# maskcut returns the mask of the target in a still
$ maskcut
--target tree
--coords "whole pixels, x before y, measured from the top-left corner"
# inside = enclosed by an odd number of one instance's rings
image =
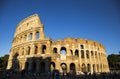
[[[5,68],[6,69],[9,56],[10,55],[5,55],[2,57],[0,57],[0,69],[3,68]]]
[[[119,55],[115,54],[108,55],[108,56],[107,60],[108,58],[109,67],[115,69],[120,69],[120,65],[118,63],[120,62],[120,58]]]

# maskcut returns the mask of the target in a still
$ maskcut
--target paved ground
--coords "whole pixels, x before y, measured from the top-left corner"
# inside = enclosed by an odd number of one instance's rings
[[[12,73],[11,76],[10,74],[8,78],[6,74],[6,77],[4,73],[0,73],[0,79],[120,79],[120,73],[114,73],[110,74],[112,73],[107,74],[103,74],[91,75],[70,75],[69,77],[67,76],[66,76],[62,77],[64,76],[59,76],[59,78],[57,78],[58,76],[54,78],[52,76],[48,75],[41,75],[35,76],[31,75],[33,76],[28,75],[22,76],[21,73]]]

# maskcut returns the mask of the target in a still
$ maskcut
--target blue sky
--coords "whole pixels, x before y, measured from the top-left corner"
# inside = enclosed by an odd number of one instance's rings
[[[44,29],[46,37],[50,37],[54,40],[61,39],[65,39],[63,38],[67,37],[84,38],[94,40],[103,44],[106,48],[106,50],[107,54],[116,53],[118,53],[120,50],[120,0],[0,0],[0,46],[0,56],[2,56],[5,54],[9,54],[9,51],[11,47],[13,38],[14,36],[15,29],[18,23],[25,18],[36,13],[40,16],[41,22],[43,23],[45,28]]]

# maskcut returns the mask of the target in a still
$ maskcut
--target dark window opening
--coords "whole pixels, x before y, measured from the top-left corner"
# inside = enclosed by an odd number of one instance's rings
[[[46,52],[46,46],[44,44],[42,47],[42,54],[45,54]]]
[[[86,54],[86,58],[89,58],[89,51],[87,49]]]
[[[79,56],[79,54],[78,50],[75,50],[75,56]]]
[[[79,46],[81,47],[79,48],[84,49],[84,46],[82,45]]]
[[[35,46],[35,53],[36,55],[38,51],[38,47],[36,46]]]
[[[53,53],[57,53],[57,48],[54,48],[53,51]]]
[[[84,58],[84,52],[85,51],[81,50],[81,58]]]
[[[70,50],[72,56],[73,56],[73,52],[74,51]]]

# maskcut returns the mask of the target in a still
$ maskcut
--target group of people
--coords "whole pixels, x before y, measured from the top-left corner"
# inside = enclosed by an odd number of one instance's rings
[[[85,73],[84,75],[78,75],[70,73],[59,73],[59,71],[50,72],[44,73],[38,73],[34,72],[30,71],[32,72],[28,71],[30,72],[23,70],[19,72],[11,71],[0,71],[0,79],[5,79],[3,78],[10,79],[15,76],[11,76],[13,75],[19,75],[19,77],[24,78],[33,78],[40,79],[38,78],[43,79],[120,79],[120,72],[116,72],[104,73],[98,73],[100,74],[96,73],[91,73],[93,74],[89,73]]]

